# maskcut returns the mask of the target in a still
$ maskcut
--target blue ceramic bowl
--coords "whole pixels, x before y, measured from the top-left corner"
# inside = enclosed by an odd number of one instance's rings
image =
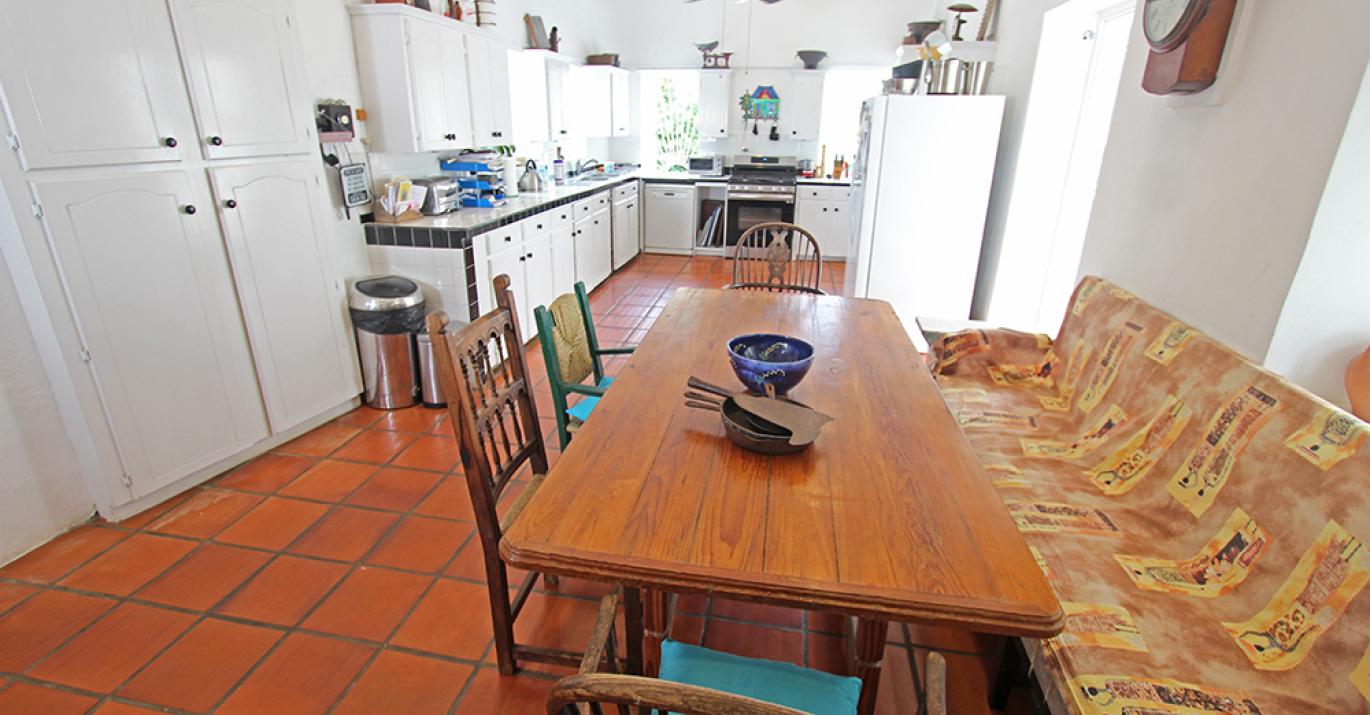
[[[737,377],[750,391],[764,394],[766,384],[774,385],[777,394],[784,395],[801,382],[813,363],[815,354],[813,346],[807,342],[793,337],[775,334],[748,334],[735,337],[728,341],[728,357]]]

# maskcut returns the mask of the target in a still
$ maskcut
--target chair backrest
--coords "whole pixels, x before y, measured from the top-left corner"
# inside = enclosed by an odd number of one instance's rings
[[[822,256],[817,241],[808,230],[794,224],[779,222],[770,222],[751,226],[739,239],[733,258],[733,279],[728,288],[802,292],[822,294],[821,285]]]
[[[578,296],[574,294],[563,294],[555,299],[546,309],[552,320],[552,328],[550,337],[555,353],[559,379],[569,383],[580,383],[594,371],[593,355],[590,348],[588,335]]]
[[[530,383],[509,278],[504,274],[493,279],[497,308],[455,332],[447,332],[448,319],[445,313],[429,314],[427,322],[451,419],[459,444],[462,462],[482,540],[497,542],[501,533],[495,505],[501,493],[523,465],[531,461],[533,473],[545,473],[549,465]]]

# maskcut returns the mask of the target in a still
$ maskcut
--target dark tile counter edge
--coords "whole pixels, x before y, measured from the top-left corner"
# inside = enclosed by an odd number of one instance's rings
[[[576,202],[592,194],[612,189],[639,179],[639,177],[627,177],[619,180],[602,182],[575,194],[548,200],[534,207],[514,212],[474,227],[457,229],[413,226],[402,224],[368,223],[363,224],[366,245],[462,249],[470,248],[474,237],[564,205]],[[654,179],[640,179],[649,182]]]

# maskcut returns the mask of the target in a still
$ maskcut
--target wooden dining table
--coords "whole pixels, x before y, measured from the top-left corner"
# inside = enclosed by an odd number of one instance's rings
[[[621,583],[631,595],[626,607],[630,657],[640,658],[646,674],[654,674],[666,620],[667,594],[691,592],[853,616],[852,668],[863,681],[860,713],[873,711],[888,621],[934,624],[984,633],[1044,637],[1059,633],[1064,622],[1060,605],[890,305],[882,301],[828,296],[679,288],[608,391],[499,546],[504,559],[518,568]],[[798,455],[766,456],[742,450],[727,440],[718,414],[686,407],[682,396],[690,375],[718,385],[738,385],[726,354],[729,337],[760,331],[800,337],[814,345],[816,356],[808,375],[789,396],[833,417],[812,446]]]

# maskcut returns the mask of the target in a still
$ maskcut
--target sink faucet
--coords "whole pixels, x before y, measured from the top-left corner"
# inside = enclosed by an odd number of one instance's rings
[[[595,169],[602,168],[603,164],[598,159],[585,159],[578,162],[573,173],[576,176]]]

